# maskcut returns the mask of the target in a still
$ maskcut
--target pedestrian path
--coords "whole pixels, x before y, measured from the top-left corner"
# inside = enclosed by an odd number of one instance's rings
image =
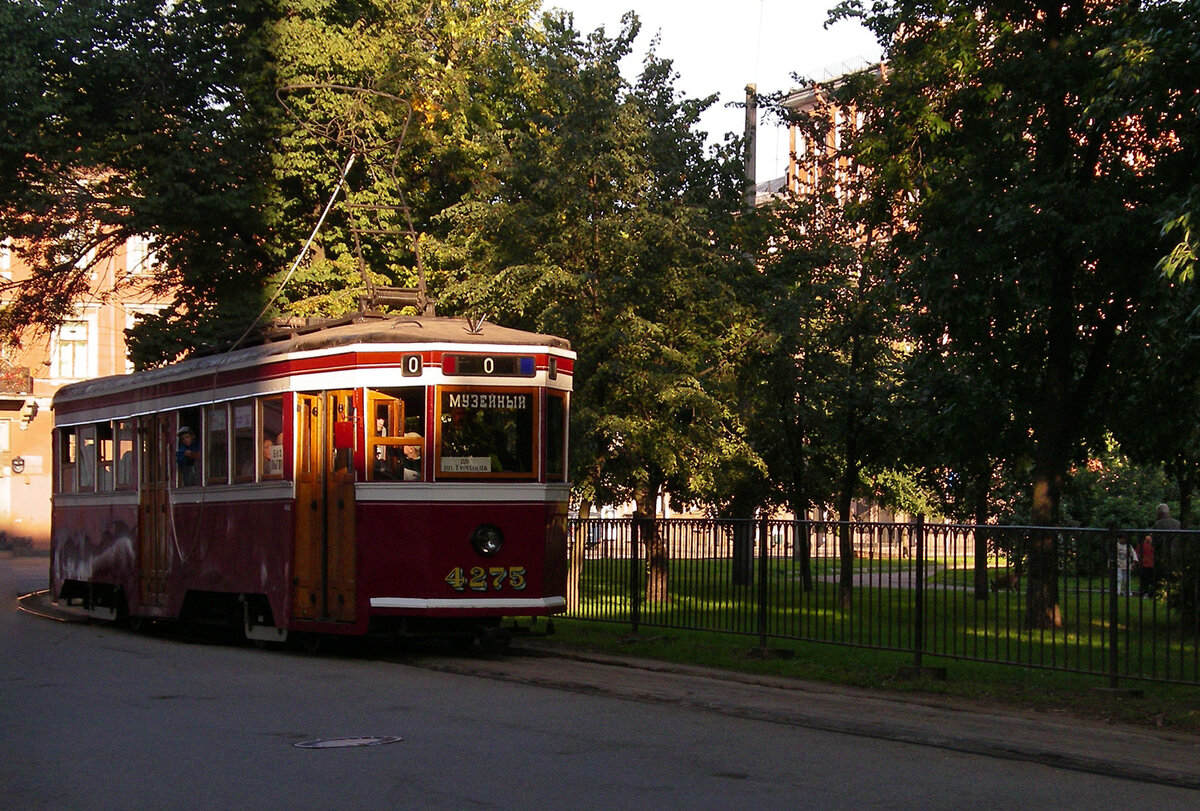
[[[640,700],[667,701],[743,717],[997,757],[1200,790],[1200,737],[1151,728],[1086,720],[1063,715],[997,709],[959,700],[895,695],[849,687],[781,678],[756,676],[573,651],[538,641],[521,641],[520,650],[536,653],[523,666],[530,682],[545,678],[539,658],[547,656],[567,657],[582,665],[571,673],[577,687]],[[506,678],[517,678],[518,671],[506,668]],[[613,678],[613,667],[621,668],[621,677]]]

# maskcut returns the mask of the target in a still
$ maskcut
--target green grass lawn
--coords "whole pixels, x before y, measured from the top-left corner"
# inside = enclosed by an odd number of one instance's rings
[[[914,662],[915,578],[907,561],[856,559],[853,603],[844,607],[839,595],[836,560],[813,560],[811,590],[806,590],[796,560],[769,560],[765,590],[758,581],[758,560],[751,585],[734,585],[729,560],[672,559],[666,602],[640,604],[639,637],[630,639],[629,560],[589,560],[580,581],[580,601],[559,639],[612,652],[866,686],[962,695],[1033,707],[1086,713],[1200,731],[1200,688],[1161,684],[1136,678],[1123,678],[1119,685],[1144,692],[1136,701],[1120,693],[1099,691],[1108,685],[1111,601],[1103,578],[1063,577],[1059,584],[1063,626],[1052,630],[1029,630],[1021,593],[990,593],[986,602],[975,599],[972,570],[961,560],[957,569],[931,565],[926,569],[923,636],[925,663],[949,667],[953,677],[946,683],[907,682],[899,679],[900,666]],[[1121,676],[1176,680],[1196,679],[1198,661],[1195,635],[1180,632],[1178,619],[1160,601],[1116,598],[1118,671]],[[769,644],[794,650],[795,659],[780,661],[747,660],[744,652],[757,644],[764,630]],[[764,629],[758,603],[765,592],[767,608]]]
[[[763,674],[888,691],[901,695],[957,697],[989,707],[1015,708],[1166,728],[1200,735],[1200,687],[1156,683],[1124,682],[1141,695],[1126,690],[1110,691],[1107,678],[1068,672],[949,659],[926,656],[922,664],[947,667],[947,680],[905,678],[900,669],[914,660],[909,654],[832,644],[770,639],[770,647],[792,651],[792,659],[762,658],[752,654],[758,639],[731,634],[646,627],[634,637],[626,626],[613,623],[555,619],[556,632],[545,644],[613,655],[626,656],[754,674]]]

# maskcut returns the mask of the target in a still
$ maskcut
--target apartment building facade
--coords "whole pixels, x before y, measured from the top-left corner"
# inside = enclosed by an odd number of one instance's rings
[[[130,372],[125,333],[140,317],[160,310],[170,304],[149,295],[148,284],[155,260],[151,242],[142,236],[128,239],[113,255],[96,263],[90,272],[91,290],[87,300],[77,303],[74,315],[59,327],[46,333],[26,336],[19,348],[0,347],[0,548],[38,552],[49,550],[52,458],[52,397],[62,385],[80,380]],[[28,277],[30,272],[9,240],[0,241],[0,304]]]

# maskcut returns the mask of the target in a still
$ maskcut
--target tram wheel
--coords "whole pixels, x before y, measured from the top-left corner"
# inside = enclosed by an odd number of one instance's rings
[[[323,638],[320,634],[305,633],[299,637],[299,644],[304,652],[310,654],[317,654],[321,652],[323,645]]]
[[[149,630],[150,620],[144,617],[136,615],[131,615],[127,617],[128,628],[136,633],[143,633]]]

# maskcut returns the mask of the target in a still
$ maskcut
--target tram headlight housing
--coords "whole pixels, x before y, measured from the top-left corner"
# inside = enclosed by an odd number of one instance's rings
[[[470,543],[477,553],[483,556],[492,556],[499,552],[504,540],[503,532],[496,526],[489,523],[485,523],[478,526],[472,533],[470,537]]]

